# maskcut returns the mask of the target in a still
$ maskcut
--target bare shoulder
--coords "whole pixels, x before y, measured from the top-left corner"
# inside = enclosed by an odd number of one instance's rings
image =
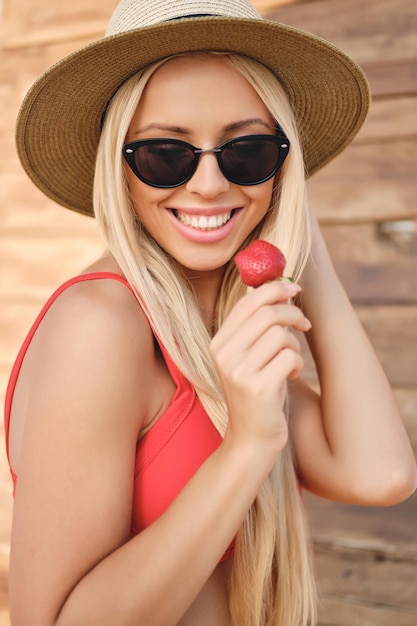
[[[48,311],[48,317],[59,323],[69,317],[75,329],[78,327],[77,320],[82,327],[87,320],[82,317],[88,315],[93,323],[101,329],[101,324],[109,323],[114,325],[114,331],[119,325],[121,333],[126,324],[133,325],[140,332],[149,333],[149,325],[143,312],[136,298],[130,289],[122,282],[113,278],[99,277],[75,282],[66,288],[54,302]]]
[[[147,418],[150,385],[149,381],[155,356],[153,336],[148,322],[133,293],[121,282],[109,278],[75,283],[59,295],[48,310],[37,330],[24,359],[15,392],[11,424],[11,447],[20,448],[23,432],[36,414],[38,422],[45,421],[45,427],[49,429],[48,420],[59,423],[58,415],[71,412],[71,420],[76,424],[78,420],[102,433],[107,426],[110,430],[116,427],[122,410],[125,428],[131,430],[131,436],[140,429]],[[86,413],[90,419],[85,422]]]
[[[128,359],[141,357],[141,362],[151,357],[153,350],[153,335],[145,315],[134,295],[129,288],[118,280],[101,278],[97,280],[90,280],[74,283],[59,295],[47,312],[36,333],[34,342],[40,350],[47,348],[54,355],[59,347],[65,348],[67,354],[89,356],[89,358],[104,356],[106,351],[110,351],[113,356],[112,362],[119,356]],[[121,374],[124,370],[123,361],[118,361]],[[108,367],[112,367],[112,363],[108,362]]]

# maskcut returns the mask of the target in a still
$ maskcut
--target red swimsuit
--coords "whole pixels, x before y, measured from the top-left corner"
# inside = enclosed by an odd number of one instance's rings
[[[218,447],[223,440],[203,408],[191,384],[180,372],[157,337],[156,337],[170,374],[176,386],[176,391],[170,405],[148,432],[139,440],[136,453],[132,521],[132,535],[136,534],[154,522],[166,509],[202,464]],[[6,395],[5,412],[5,432],[7,455],[8,453],[8,436],[12,399],[16,383],[23,360],[29,345],[46,312],[63,291],[72,285],[82,281],[102,279],[114,279],[123,283],[134,293],[125,278],[116,274],[102,272],[78,276],[68,281],[55,292],[44,306],[25,340],[12,370]],[[233,544],[224,555],[223,560],[233,555]],[[10,467],[14,488],[17,478]]]

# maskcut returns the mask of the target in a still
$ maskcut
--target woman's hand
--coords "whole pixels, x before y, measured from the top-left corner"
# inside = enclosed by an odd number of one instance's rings
[[[297,377],[303,366],[299,343],[291,329],[307,332],[311,326],[300,309],[290,301],[301,289],[298,285],[277,281],[273,281],[251,291],[241,299],[233,309],[213,339],[211,345],[211,351],[217,367],[229,412],[229,423],[228,434],[239,438],[272,446],[275,452],[280,451],[288,440],[287,425],[283,409],[285,399],[286,381]]]

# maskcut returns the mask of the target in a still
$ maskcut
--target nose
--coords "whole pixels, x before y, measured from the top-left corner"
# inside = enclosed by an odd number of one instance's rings
[[[192,193],[196,193],[207,198],[215,197],[222,193],[226,192],[230,188],[230,183],[225,177],[221,171],[215,153],[211,150],[202,151],[200,155],[196,171],[186,185],[187,190]]]

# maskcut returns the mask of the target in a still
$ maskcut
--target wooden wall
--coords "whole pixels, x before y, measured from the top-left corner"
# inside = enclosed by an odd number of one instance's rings
[[[352,146],[309,182],[310,200],[321,222],[333,259],[392,383],[412,440],[417,450],[417,214],[416,197],[417,128],[416,103],[417,7],[412,0],[258,0],[255,4],[271,18],[315,32],[346,50],[363,66],[369,77],[374,100],[368,120]],[[45,198],[26,178],[15,155],[13,129],[17,110],[26,90],[43,69],[66,54],[102,34],[116,0],[57,2],[53,0],[3,0],[3,15],[0,86],[0,401],[14,356],[34,316],[54,288],[94,259],[103,247],[93,220],[64,210]],[[417,572],[416,497],[398,507],[386,510],[345,507],[307,496],[306,503],[311,518],[322,600],[321,621],[328,626],[410,626],[417,621]],[[7,563],[11,510],[10,482],[4,456],[0,451],[0,626],[7,626]],[[306,374],[314,384],[315,371],[307,356]]]
[[[411,438],[417,452],[417,70],[417,4],[409,0],[312,0],[268,11],[268,16],[310,31],[331,41],[349,53],[362,65],[370,81],[373,101],[368,119],[352,145],[309,182],[310,201],[319,218],[335,264],[392,384]],[[320,614],[323,624],[338,626],[411,626],[417,623],[417,499],[415,495],[404,504],[388,509],[372,509],[339,505],[312,497],[305,497],[314,535],[316,564],[322,601]],[[312,361],[307,361],[307,374],[314,383],[315,377]]]

